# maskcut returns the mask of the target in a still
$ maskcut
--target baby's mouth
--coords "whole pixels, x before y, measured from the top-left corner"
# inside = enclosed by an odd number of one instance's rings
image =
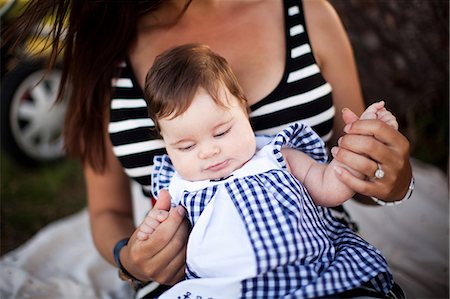
[[[229,162],[229,160],[226,160],[209,166],[204,170],[210,171],[214,171],[213,172],[222,170],[223,169],[228,166]]]

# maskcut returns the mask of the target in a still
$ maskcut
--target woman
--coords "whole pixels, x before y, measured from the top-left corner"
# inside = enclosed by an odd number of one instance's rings
[[[342,109],[348,107],[358,115],[362,113],[364,106],[351,47],[342,24],[330,4],[324,0],[282,0],[222,1],[218,0],[124,1],[62,1],[40,0],[30,2],[23,19],[19,19],[19,31],[28,32],[33,23],[41,19],[50,11],[57,15],[52,62],[62,47],[55,42],[62,38],[64,46],[63,67],[63,88],[70,82],[72,90],[68,106],[65,131],[66,146],[69,153],[80,158],[84,164],[92,232],[98,251],[110,262],[114,264],[113,247],[116,253],[116,260],[127,275],[142,281],[154,280],[169,286],[180,280],[184,274],[186,240],[189,228],[181,208],[172,209],[169,218],[145,241],[138,240],[133,222],[129,178],[135,178],[148,192],[150,184],[149,170],[153,155],[164,152],[162,143],[155,141],[149,133],[152,127],[141,101],[145,76],[155,57],[164,50],[179,44],[198,42],[206,44],[229,61],[249,100],[253,125],[256,132],[270,134],[290,122],[302,120],[312,126],[329,145],[339,144],[335,159],[371,178],[381,168],[385,175],[379,179],[363,180],[350,176],[343,176],[342,181],[361,195],[356,198],[362,201],[372,196],[384,201],[398,201],[406,195],[412,178],[409,160],[409,144],[405,137],[381,121],[373,120],[357,121],[346,127],[346,135],[336,142],[345,124],[339,116]],[[170,200],[163,195],[154,209],[170,210]],[[67,26],[67,32],[62,36],[62,26]]]

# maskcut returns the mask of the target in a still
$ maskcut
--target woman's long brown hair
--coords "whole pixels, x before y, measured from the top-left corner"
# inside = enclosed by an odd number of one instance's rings
[[[127,55],[128,48],[135,39],[138,18],[143,14],[157,9],[164,0],[142,1],[123,0],[119,1],[71,0],[34,0],[29,2],[23,12],[5,32],[5,41],[10,42],[16,40],[13,49],[33,33],[36,24],[42,24],[42,20],[50,14],[54,17],[51,34],[51,53],[49,57],[49,69],[55,66],[58,56],[62,55],[62,78],[57,100],[62,101],[64,93],[70,90],[65,122],[64,133],[65,146],[67,153],[71,156],[80,158],[83,163],[88,163],[97,171],[103,171],[105,167],[105,135],[107,114],[111,92],[111,79],[118,74],[118,65]]]

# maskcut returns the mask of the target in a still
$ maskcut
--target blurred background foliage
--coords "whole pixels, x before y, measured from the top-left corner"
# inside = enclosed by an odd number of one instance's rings
[[[449,0],[329,0],[338,12],[347,31],[353,47],[365,99],[367,104],[383,99],[399,121],[401,132],[407,136],[411,144],[411,153],[414,157],[437,166],[448,173],[449,113]]]
[[[434,165],[448,173],[449,94],[449,2],[445,0],[329,0],[336,9],[346,28],[353,46],[365,98],[367,104],[383,99],[398,118],[401,130],[411,142],[411,156]],[[59,163],[33,169],[20,167],[1,153],[1,247],[0,255],[17,247],[50,222],[83,209],[87,205],[81,166],[77,161],[66,160]]]

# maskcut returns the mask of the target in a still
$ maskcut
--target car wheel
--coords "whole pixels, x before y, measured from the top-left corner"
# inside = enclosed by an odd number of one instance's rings
[[[1,130],[2,148],[6,150],[14,160],[25,166],[38,166],[43,164],[60,160],[64,156],[62,132],[66,107],[65,103],[55,103],[61,76],[60,70],[55,69],[47,73],[43,61],[23,61],[5,75],[1,83]]]

